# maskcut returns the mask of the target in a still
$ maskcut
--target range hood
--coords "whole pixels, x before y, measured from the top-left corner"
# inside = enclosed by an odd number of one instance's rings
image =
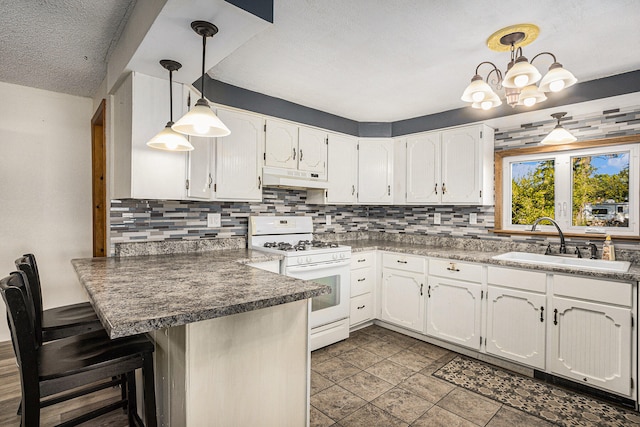
[[[281,168],[267,167],[263,167],[263,185],[269,187],[274,187],[298,189],[327,189],[328,185],[325,174],[321,174],[312,172]]]

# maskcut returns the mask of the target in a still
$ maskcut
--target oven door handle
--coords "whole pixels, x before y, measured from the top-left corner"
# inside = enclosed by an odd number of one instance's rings
[[[325,262],[321,263],[308,265],[298,266],[287,266],[286,269],[287,275],[292,273],[303,272],[307,272],[321,270],[338,267],[344,266],[348,266],[350,264],[350,260],[340,260],[338,261]]]

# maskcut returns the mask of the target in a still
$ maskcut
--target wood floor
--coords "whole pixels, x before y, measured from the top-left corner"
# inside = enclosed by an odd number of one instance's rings
[[[7,427],[19,427],[21,418],[15,414],[20,401],[20,380],[11,341],[0,343],[0,426]],[[101,391],[66,402],[42,409],[41,414],[41,426],[52,426],[110,402],[120,400],[120,389],[112,388]],[[87,427],[121,427],[128,426],[127,416],[123,411],[117,410],[81,425]]]

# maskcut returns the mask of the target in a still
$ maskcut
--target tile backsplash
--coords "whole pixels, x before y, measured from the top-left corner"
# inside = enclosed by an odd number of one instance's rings
[[[241,202],[175,201],[145,200],[112,200],[110,213],[112,254],[115,243],[146,241],[183,240],[236,237],[247,237],[249,215],[305,215],[313,217],[315,233],[343,233],[363,231],[412,234],[430,236],[457,237],[499,241],[531,243],[546,243],[545,237],[495,235],[490,231],[494,226],[494,207],[456,206],[329,206],[306,204],[306,191],[264,188],[262,202],[251,203]],[[631,108],[610,110],[583,116],[571,117],[562,124],[581,140],[636,134],[640,134],[640,105]],[[495,138],[496,150],[518,147],[539,142],[555,125],[555,121],[551,119],[547,121],[524,124],[512,129],[496,129]],[[207,229],[207,213],[221,213],[223,226],[219,229]],[[441,224],[436,226],[433,222],[433,213],[441,213]],[[477,224],[469,225],[469,216],[472,212],[477,215]],[[331,215],[332,225],[325,225],[325,215]],[[623,245],[635,248],[636,243]]]

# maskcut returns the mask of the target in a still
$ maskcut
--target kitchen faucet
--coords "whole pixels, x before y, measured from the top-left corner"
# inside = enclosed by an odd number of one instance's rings
[[[564,235],[559,226],[554,219],[553,219],[549,217],[540,217],[534,221],[533,225],[530,231],[534,232],[539,222],[546,220],[552,223],[556,228],[558,232],[560,240],[560,248],[559,253],[562,254],[566,254],[566,248],[565,239]]]

